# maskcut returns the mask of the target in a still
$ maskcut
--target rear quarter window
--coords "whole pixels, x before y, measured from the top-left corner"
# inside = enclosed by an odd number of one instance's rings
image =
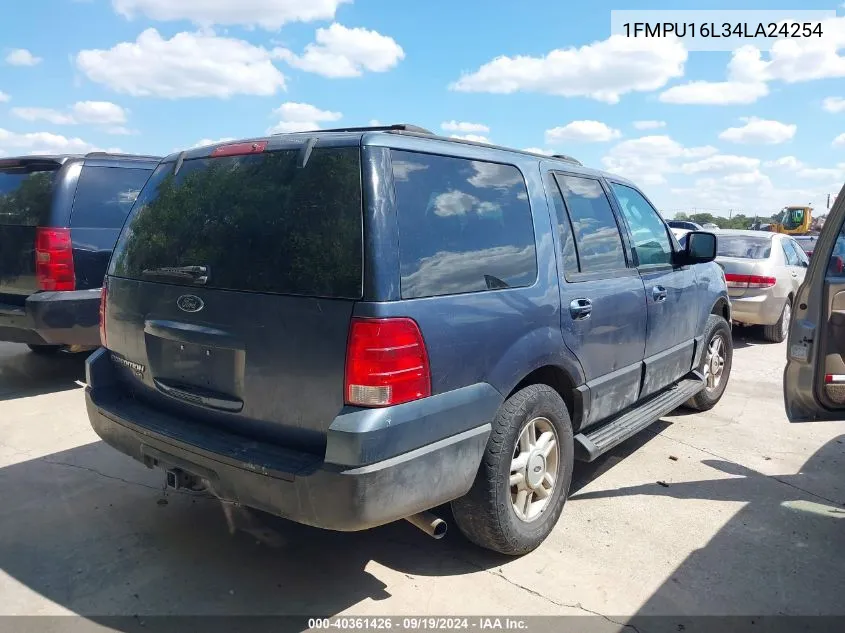
[[[13,226],[35,226],[48,223],[54,187],[58,170],[57,166],[51,169],[11,168],[0,169],[0,225]]]
[[[392,159],[399,231],[401,294],[403,298],[438,296],[531,285],[538,276],[532,216],[526,186],[521,172],[515,166],[467,159],[392,150]]]
[[[143,189],[119,239],[111,263],[110,275],[173,284],[193,285],[191,276],[181,279],[172,270],[203,266],[209,272],[202,287],[254,292],[336,298],[360,298],[362,289],[362,198],[359,147],[315,148],[304,168],[298,165],[299,151],[288,150],[249,155],[185,160],[176,174],[174,162],[161,164]]]
[[[102,228],[117,229],[121,228],[138,195],[152,172],[151,169],[120,167],[104,167],[85,165],[81,171],[74,199],[71,220],[73,228]]]

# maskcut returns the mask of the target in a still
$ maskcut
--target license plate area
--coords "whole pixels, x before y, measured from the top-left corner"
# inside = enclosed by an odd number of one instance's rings
[[[239,398],[243,398],[243,379],[244,351],[189,342],[184,342],[147,335],[147,349],[152,378],[171,384],[198,387],[202,389]]]

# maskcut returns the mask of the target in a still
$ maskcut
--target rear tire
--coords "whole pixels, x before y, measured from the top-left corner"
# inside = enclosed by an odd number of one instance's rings
[[[35,354],[39,355],[48,356],[55,355],[61,350],[61,346],[51,345],[34,345],[28,344],[29,349]]]
[[[767,340],[774,343],[781,343],[787,338],[792,315],[791,299],[787,299],[778,322],[772,325],[764,326],[763,331],[763,337]]]
[[[730,327],[722,316],[710,314],[704,331],[702,356],[698,371],[705,377],[706,387],[686,403],[687,407],[700,411],[706,411],[711,409],[718,403],[725,391],[730,375],[732,364],[733,343]]]
[[[452,512],[459,529],[469,540],[482,547],[508,555],[524,555],[539,546],[555,526],[563,509],[571,483],[574,454],[573,430],[568,412],[560,395],[548,385],[530,385],[515,393],[503,403],[493,421],[491,434],[473,486],[467,495],[452,502]]]

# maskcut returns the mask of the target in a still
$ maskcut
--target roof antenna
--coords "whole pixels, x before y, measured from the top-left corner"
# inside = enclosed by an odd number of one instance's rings
[[[301,149],[299,155],[298,164],[298,168],[305,168],[310,157],[313,149],[317,141],[317,137],[309,137]]]

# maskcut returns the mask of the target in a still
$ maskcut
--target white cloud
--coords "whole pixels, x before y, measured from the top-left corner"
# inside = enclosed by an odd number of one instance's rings
[[[4,91],[0,91],[0,103],[7,102],[11,100],[11,98],[8,94],[3,92]]]
[[[658,95],[661,102],[675,104],[725,105],[750,104],[767,95],[769,91],[768,86],[763,82],[750,83],[735,81],[714,82],[706,81],[694,81],[674,86]]]
[[[682,43],[676,39],[635,39],[614,35],[607,39],[577,48],[556,49],[541,57],[523,55],[514,57],[500,56],[481,66],[477,71],[465,74],[449,87],[454,90],[466,92],[481,92],[507,94],[519,91],[536,92],[569,97],[583,96],[609,103],[617,103],[622,95],[635,91],[651,91],[663,87],[671,78],[682,76],[687,53]]]
[[[441,123],[441,129],[450,132],[475,133],[489,133],[490,129],[488,126],[480,123],[465,122],[461,122],[454,120]]]
[[[691,174],[710,173],[732,171],[752,171],[757,169],[760,164],[760,160],[755,158],[726,154],[716,154],[696,161],[687,163],[681,165],[680,171],[685,174]]]
[[[780,39],[774,43],[765,60],[760,50],[753,46],[744,46],[734,52],[728,68],[732,78],[737,81],[761,82],[777,80],[792,83],[827,78],[845,77],[845,57],[839,53],[845,46],[845,17],[836,17],[821,22],[823,36],[798,39]]]
[[[74,117],[77,122],[83,123],[106,124],[120,124],[126,122],[126,111],[121,107],[111,102],[97,101],[85,101],[75,103],[71,108]]]
[[[24,133],[22,134],[13,132],[0,128],[0,155],[17,154],[40,154],[83,153],[98,150],[95,146],[79,138],[71,138],[47,132]]]
[[[53,124],[60,125],[71,124],[75,123],[72,116],[50,108],[32,107],[15,107],[10,110],[12,115],[27,121],[35,121],[42,120]]]
[[[443,251],[422,259],[418,270],[410,275],[402,278],[402,290],[416,296],[427,296],[472,291],[481,291],[486,289],[485,279],[476,274],[480,267],[486,274],[505,279],[510,278],[517,272],[530,275],[535,269],[537,263],[534,245],[528,247],[504,246],[458,253]]]
[[[781,168],[788,170],[798,170],[804,166],[800,160],[793,156],[785,156],[778,159],[764,163],[764,166],[769,167]]]
[[[188,20],[204,26],[217,24],[226,25],[258,26],[270,30],[278,30],[282,25],[292,22],[303,22],[333,19],[339,5],[352,0],[241,0],[234,2],[226,0],[112,0],[112,4],[116,12],[130,19],[140,14],[155,20],[165,21]]]
[[[523,148],[522,152],[523,151],[538,154],[550,156],[555,152],[552,150],[534,147]]]
[[[603,166],[610,171],[628,177],[644,185],[662,184],[666,182],[666,174],[678,172],[684,162],[696,159],[701,159],[717,154],[718,150],[712,146],[685,147],[667,135],[654,135],[623,141],[612,147],[602,159]]]
[[[427,170],[430,166],[428,164],[416,163],[412,161],[398,160],[393,160],[392,164],[394,179],[400,181],[405,181],[409,180],[409,176],[414,172]]]
[[[832,144],[835,147],[845,147],[845,133],[843,133],[834,138]]]
[[[580,120],[571,122],[564,126],[550,129],[545,131],[545,142],[549,144],[558,144],[568,142],[605,142],[619,138],[622,134],[619,130],[611,128],[603,122],[592,120]]]
[[[802,179],[832,182],[841,184],[845,176],[845,164],[841,164],[835,168],[814,168],[806,167],[798,171],[796,175]]]
[[[76,57],[76,66],[92,81],[103,84],[118,92],[139,96],[152,96],[164,98],[211,97],[227,98],[237,94],[268,96],[285,87],[285,77],[273,64],[271,52],[242,40],[218,36],[209,32],[181,32],[169,39],[163,39],[156,29],[151,28],[142,32],[135,42],[122,42],[107,50],[83,50]]]
[[[234,140],[232,137],[224,137],[216,139],[204,138],[200,140],[191,147],[196,148],[210,145],[214,145]]]
[[[269,134],[280,133],[288,133],[315,130],[320,128],[322,122],[338,121],[342,117],[342,113],[324,110],[307,103],[288,102],[283,104],[278,108],[273,110],[273,114],[279,117],[280,121],[268,130]]]
[[[451,190],[435,196],[434,205],[435,214],[442,217],[446,217],[456,215],[465,215],[482,202],[476,196],[457,190]]]
[[[491,140],[487,137],[482,135],[472,134],[452,134],[451,138],[477,142],[490,144]]]
[[[42,58],[34,56],[28,49],[14,49],[7,54],[5,58],[5,62],[10,65],[17,66],[34,66],[42,62]]]
[[[126,111],[115,103],[107,102],[84,101],[75,103],[65,112],[49,108],[35,107],[15,107],[11,109],[12,115],[27,121],[37,121],[42,120],[57,125],[71,125],[83,123],[94,124],[118,124],[126,122]]]
[[[506,190],[516,185],[524,183],[520,172],[509,166],[486,162],[474,161],[472,166],[475,173],[467,179],[470,184],[477,188],[493,188]]]
[[[845,98],[839,97],[828,97],[823,100],[822,105],[823,109],[829,112],[834,113],[838,113],[845,112]]]
[[[348,28],[338,23],[334,23],[327,28],[321,28],[316,31],[315,42],[307,45],[302,55],[297,55],[288,49],[280,48],[274,49],[273,54],[294,67],[330,78],[344,78],[361,76],[364,71],[384,72],[396,66],[405,56],[403,49],[393,38],[382,35],[375,31],[362,28]]]
[[[640,130],[649,130],[662,128],[666,126],[666,122],[658,120],[642,120],[638,121],[633,121],[633,128]]]
[[[779,121],[762,119],[755,117],[742,118],[746,125],[726,129],[719,134],[720,139],[731,142],[745,144],[777,144],[785,142],[793,138],[797,130],[797,126],[793,124],[785,124]]]

